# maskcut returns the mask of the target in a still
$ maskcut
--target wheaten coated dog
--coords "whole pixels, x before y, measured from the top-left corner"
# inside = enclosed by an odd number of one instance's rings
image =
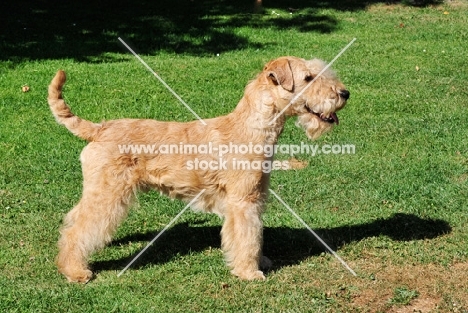
[[[330,69],[317,76],[326,65],[323,61],[302,59],[288,56],[269,61],[259,75],[247,85],[244,95],[233,112],[227,115],[206,120],[206,126],[199,121],[185,122],[163,122],[147,119],[124,119],[95,123],[76,117],[62,98],[62,88],[66,80],[64,71],[59,71],[50,83],[48,101],[55,118],[75,135],[90,142],[81,153],[83,177],[83,191],[81,201],[66,215],[59,242],[58,269],[72,282],[88,282],[93,276],[88,267],[88,258],[92,252],[103,247],[108,243],[120,222],[125,218],[135,193],[140,190],[156,189],[169,196],[189,202],[197,195],[202,193],[192,205],[193,209],[219,214],[224,220],[221,233],[222,250],[232,273],[242,279],[265,279],[260,267],[262,260],[262,224],[261,217],[268,192],[269,172],[255,165],[271,164],[272,157],[255,149],[245,149],[241,151],[235,148],[241,145],[260,148],[276,144],[281,133],[287,116],[298,116],[297,124],[303,127],[308,137],[314,140],[338,123],[337,111],[343,108],[350,94]],[[169,154],[121,149],[132,145],[150,145],[157,148],[190,145],[189,151],[173,151]],[[196,147],[221,147],[230,147],[222,153],[216,149],[197,151]],[[242,160],[242,168],[235,164]]]

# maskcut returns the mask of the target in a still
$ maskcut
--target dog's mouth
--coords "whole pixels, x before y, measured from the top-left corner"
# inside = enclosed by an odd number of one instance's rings
[[[323,121],[331,124],[336,123],[337,126],[339,124],[339,120],[337,115],[335,112],[331,113],[328,117],[323,113],[313,112],[315,111],[311,110],[307,105],[305,107],[308,112],[318,117]]]

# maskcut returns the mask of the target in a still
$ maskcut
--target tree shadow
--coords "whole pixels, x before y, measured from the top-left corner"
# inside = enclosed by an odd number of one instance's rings
[[[402,4],[407,6],[420,7],[425,7],[433,5],[439,5],[443,3],[443,0],[347,0],[325,1],[315,1],[293,0],[263,0],[264,4],[267,6],[274,7],[287,8],[294,11],[295,10],[301,9],[309,7],[325,9],[332,9],[340,11],[355,11],[364,10],[372,5],[379,4],[391,5],[396,4]]]
[[[111,52],[127,52],[119,44],[118,37],[128,38],[142,54],[154,54],[160,51],[191,54],[201,56],[248,48],[261,49],[264,45],[238,32],[236,28],[243,26],[258,28],[297,28],[304,31],[330,32],[335,29],[337,22],[334,18],[327,16],[319,16],[311,9],[295,15],[271,18],[262,14],[253,14],[251,1],[241,0],[234,2],[223,0],[219,1],[187,0],[160,0],[156,1],[144,0],[131,1],[125,0],[78,1],[74,0],[68,1],[49,0],[31,1],[8,1],[3,4],[4,8],[0,14],[0,27],[3,31],[0,37],[0,60],[9,60],[13,62],[19,62],[31,59],[50,59],[71,58],[77,61],[92,62],[106,62],[113,61],[111,56],[105,54]]]
[[[370,237],[385,236],[397,241],[406,241],[428,239],[432,239],[451,232],[451,227],[446,221],[435,219],[424,219],[415,215],[398,213],[386,219],[380,219],[367,223],[327,229],[321,229],[315,230],[332,248],[337,249],[344,245]],[[220,227],[209,227],[183,223],[175,226],[166,232],[133,264],[131,268],[141,268],[148,265],[165,263],[181,255],[186,255],[190,253],[203,251],[211,247],[220,248]],[[320,255],[325,250],[306,229],[296,229],[284,227],[265,227],[264,232],[264,254],[272,260],[274,265],[273,270],[292,265],[298,264],[303,260],[311,256]],[[92,264],[93,269],[98,272],[105,270],[122,270],[137,254],[116,260],[97,261]],[[159,232],[148,232],[129,235],[112,242],[112,246],[126,245],[137,242],[150,242]]]
[[[263,11],[259,14],[253,14],[254,0],[238,0],[234,2],[226,0],[103,0],[99,1],[79,0],[62,1],[56,0],[5,1],[0,12],[0,61],[9,61],[14,64],[30,60],[53,59],[67,58],[85,62],[116,62],[125,60],[111,53],[128,52],[119,45],[118,36],[131,40],[134,46],[143,54],[154,54],[163,51],[203,56],[235,50],[265,48],[265,44],[238,32],[239,27],[247,26],[252,28],[293,29],[303,32],[329,33],[338,29],[339,20],[318,10],[325,8],[333,8],[339,10],[363,10],[369,4],[380,2],[375,0],[371,1],[346,0],[313,2],[302,0],[285,1],[281,0],[263,1]],[[283,9],[282,15],[273,14],[273,9]],[[419,0],[423,3],[438,3],[433,0]]]

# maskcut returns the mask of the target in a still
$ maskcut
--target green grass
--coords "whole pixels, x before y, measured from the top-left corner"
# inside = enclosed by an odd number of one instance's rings
[[[238,312],[370,312],[393,304],[406,305],[414,298],[432,297],[424,276],[415,284],[411,275],[390,279],[386,269],[435,266],[453,275],[454,265],[468,263],[468,73],[465,66],[468,58],[468,6],[461,1],[423,5],[375,3],[369,6],[357,1],[308,3],[298,0],[285,4],[280,1],[266,2],[263,14],[251,14],[251,1],[242,1],[235,6],[226,1],[175,1],[102,2],[95,4],[73,2],[7,4],[0,17],[0,185],[0,311],[5,312]],[[127,39],[158,74],[204,119],[230,113],[241,97],[245,86],[268,60],[285,54],[308,58],[317,57],[330,61],[353,37],[358,39],[333,66],[352,94],[348,105],[340,114],[340,125],[315,143],[320,144],[355,144],[355,155],[297,155],[298,159],[310,163],[304,170],[272,172],[271,187],[358,272],[358,278],[354,278],[316,242],[274,197],[270,197],[265,215],[265,254],[275,262],[266,282],[242,282],[231,276],[223,261],[219,239],[221,220],[215,216],[187,213],[129,270],[118,279],[117,274],[185,205],[151,193],[139,195],[139,203],[118,231],[112,244],[93,256],[92,266],[98,272],[96,279],[85,285],[68,284],[53,265],[61,218],[81,197],[80,151],[86,144],[55,123],[46,103],[47,86],[57,69],[64,69],[69,75],[64,94],[76,115],[95,121],[128,117],[188,121],[195,118],[118,42],[117,36]],[[459,310],[467,310],[468,280],[455,282],[439,278],[437,310],[448,313],[456,302]],[[289,119],[279,143],[308,142],[304,133]],[[370,292],[387,279],[376,296]],[[367,304],[357,303],[357,298],[369,298]],[[23,85],[29,85],[30,92],[20,92]],[[409,298],[400,291],[416,293]],[[290,14],[288,7],[299,9]]]
[[[390,299],[389,304],[405,305],[409,304],[412,300],[418,297],[419,293],[415,290],[411,290],[406,287],[399,287],[394,290],[394,294],[392,299]]]

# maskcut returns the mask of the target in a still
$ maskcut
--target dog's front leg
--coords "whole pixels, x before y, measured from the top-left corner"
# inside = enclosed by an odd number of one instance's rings
[[[256,203],[238,202],[232,203],[225,215],[225,220],[221,232],[222,242],[222,246],[228,266],[232,268],[231,273],[242,279],[250,280],[259,279],[265,279],[263,272],[259,270],[259,265],[262,253],[262,242],[263,230],[261,218],[261,214],[262,210],[260,205]]]

